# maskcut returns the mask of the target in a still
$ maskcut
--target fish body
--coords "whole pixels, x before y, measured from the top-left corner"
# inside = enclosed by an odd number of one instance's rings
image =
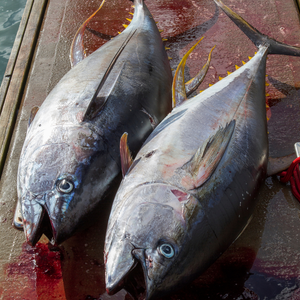
[[[125,130],[130,134],[129,143],[133,153],[137,152],[156,124],[164,118],[171,109],[171,93],[172,75],[167,56],[160,35],[153,18],[142,0],[134,0],[135,12],[131,24],[119,35],[104,45],[79,63],[67,73],[50,93],[36,114],[29,127],[20,158],[18,173],[18,195],[21,207],[26,238],[29,243],[34,245],[43,233],[50,233],[57,243],[61,243],[77,231],[86,217],[94,210],[120,173],[119,139]]]
[[[268,53],[288,52],[283,45],[264,37],[261,43],[257,43],[258,52],[250,61],[230,75],[198,95],[175,108],[156,128],[148,138],[136,157],[122,182],[115,198],[107,230],[105,245],[106,285],[108,292],[113,293],[122,287],[126,289],[136,298],[143,296],[147,300],[162,297],[194,279],[219,257],[241,233],[250,220],[256,203],[257,192],[266,175],[268,155],[267,125],[265,99],[265,79],[266,59]],[[251,34],[263,36],[247,24]],[[300,55],[300,50],[293,47],[294,55]],[[227,8],[221,1],[215,0],[223,9]],[[229,9],[229,16],[239,17]],[[245,26],[245,21],[241,19],[237,24]],[[141,273],[145,282],[141,285]],[[255,35],[252,40],[257,40]]]

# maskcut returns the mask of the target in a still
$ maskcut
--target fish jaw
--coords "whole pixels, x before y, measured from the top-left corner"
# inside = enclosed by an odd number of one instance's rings
[[[178,280],[174,284],[174,279],[182,276],[173,268],[175,259],[175,265],[180,264],[181,257],[185,255],[182,251],[186,250],[181,246],[185,243],[189,244],[189,236],[187,228],[191,214],[201,207],[195,198],[186,192],[175,187],[160,183],[153,183],[139,186],[128,194],[120,189],[115,200],[116,204],[111,213],[105,244],[105,252],[106,280],[107,291],[111,294],[123,287],[135,298],[142,296],[147,300],[156,298],[164,295],[176,287]],[[161,249],[164,245],[171,246],[174,257],[167,257],[163,255]],[[164,204],[158,203],[162,199],[166,199]],[[190,276],[183,273],[183,277]],[[123,201],[121,199],[125,193]]]

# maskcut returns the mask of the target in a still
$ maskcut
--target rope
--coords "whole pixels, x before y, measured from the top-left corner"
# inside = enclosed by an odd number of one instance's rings
[[[300,203],[300,173],[299,169],[300,157],[297,157],[290,166],[287,171],[284,171],[279,174],[281,183],[282,182],[285,183],[289,181],[290,181],[292,193],[297,199]]]

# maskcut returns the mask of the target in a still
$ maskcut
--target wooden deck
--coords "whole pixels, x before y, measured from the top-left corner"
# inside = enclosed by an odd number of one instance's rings
[[[69,69],[69,50],[72,39],[78,27],[99,5],[101,1],[63,0],[28,0],[0,91],[0,248],[0,300],[70,299],[74,300],[93,299],[126,299],[124,290],[114,297],[108,297],[105,293],[103,259],[103,242],[109,209],[108,203],[94,226],[63,243],[60,252],[50,251],[45,238],[34,249],[26,245],[24,234],[11,226],[17,200],[16,183],[18,162],[27,127],[27,121],[32,107],[41,105],[46,96]],[[206,299],[300,299],[300,205],[292,195],[289,186],[281,185],[276,177],[269,177],[261,190],[260,200],[251,223],[243,234],[205,274],[184,289],[166,299],[199,299],[199,295]],[[145,2],[163,31],[162,36],[168,39],[166,46],[170,48],[168,55],[172,57],[171,66],[175,69],[182,56],[201,35],[206,36],[187,61],[187,76],[193,76],[206,60],[210,49],[216,44],[211,66],[201,89],[205,89],[211,84],[235,70],[235,65],[241,66],[243,61],[248,61],[248,56],[253,56],[256,49],[252,44],[221,11],[217,10],[212,0],[193,1],[154,0]],[[281,56],[270,56],[267,65],[268,80],[267,97],[272,115],[269,124],[270,155],[275,156],[287,155],[293,151],[293,144],[300,140],[299,128],[300,110],[300,58]],[[223,1],[262,32],[280,41],[293,45],[300,46],[299,0],[234,0]],[[123,29],[122,24],[127,22],[128,12],[132,10],[130,1],[124,0],[106,1],[102,10],[89,25],[90,31],[86,32],[85,43],[89,54]]]

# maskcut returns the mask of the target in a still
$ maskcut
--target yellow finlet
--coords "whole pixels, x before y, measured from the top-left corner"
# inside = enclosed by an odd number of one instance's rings
[[[130,6],[133,8],[135,8],[135,5]]]
[[[199,93],[202,93],[203,91],[204,90],[200,90]]]
[[[130,23],[132,20],[133,19],[126,18],[126,21],[127,19]]]
[[[167,39],[166,38],[162,38],[162,41],[167,41]]]
[[[123,27],[126,28],[129,26],[125,24],[124,25],[123,23]]]
[[[255,56],[257,53],[258,52],[255,52]]]
[[[121,32],[118,32],[118,34],[121,34]]]
[[[250,61],[251,59],[253,58],[249,56],[248,57]]]
[[[155,22],[155,24],[158,24],[160,22]]]
[[[244,66],[245,64],[247,63],[243,61],[242,62]]]
[[[266,86],[268,87],[269,85],[270,84],[266,82],[265,85]]]
[[[170,57],[168,57],[168,60],[172,60],[172,58]]]
[[[164,31],[160,29],[159,30],[160,33]]]
[[[219,76],[219,80],[222,80],[224,77]]]
[[[266,74],[265,77],[268,77],[268,74]]]
[[[165,50],[170,50],[170,47],[165,47]]]
[[[232,72],[227,71],[228,76],[229,75],[233,73]]]
[[[209,87],[213,86],[213,84],[209,84]]]
[[[240,67],[236,65],[235,64],[235,68],[237,71]]]
[[[173,71],[175,70],[171,68],[171,71]]]
[[[134,13],[130,12],[129,13],[129,14],[134,15]]]
[[[269,97],[271,95],[268,93],[266,93],[266,97]]]

